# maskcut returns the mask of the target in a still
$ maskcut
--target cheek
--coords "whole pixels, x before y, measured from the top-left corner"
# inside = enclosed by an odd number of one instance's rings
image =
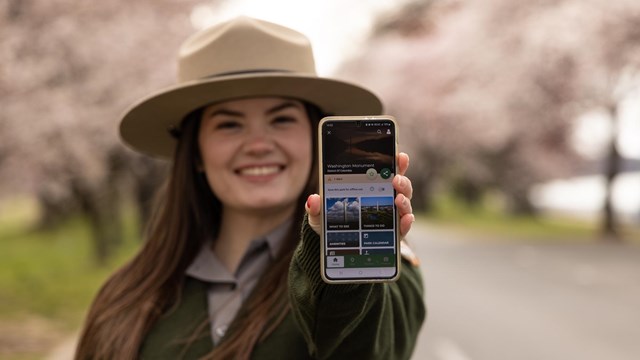
[[[301,139],[305,139],[302,135],[297,137],[292,137],[296,140],[289,146],[290,152],[296,160],[305,170],[310,169],[312,162],[312,145],[310,140],[306,141]]]
[[[236,141],[230,141],[229,139],[219,136],[207,136],[201,135],[198,143],[201,161],[204,168],[219,166],[229,162],[232,157],[237,151],[238,145]]]
[[[205,145],[200,147],[200,154],[203,170],[208,171],[212,168],[218,166],[222,163],[223,159],[222,158],[223,152],[219,151],[222,149],[217,149],[216,147],[210,146]]]
[[[289,138],[292,142],[293,154],[304,167],[308,171],[313,163],[313,148],[312,136],[310,127],[305,126],[305,127]]]
[[[201,161],[200,166],[200,170],[204,172],[207,178],[211,190],[218,195],[221,189],[226,188],[225,182],[227,177],[224,170],[235,152],[232,147],[226,145],[221,141],[215,141],[213,142],[200,142],[200,157]]]

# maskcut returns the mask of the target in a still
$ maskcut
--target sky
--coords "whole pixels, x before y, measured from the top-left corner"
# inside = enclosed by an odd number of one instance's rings
[[[579,119],[577,128],[573,138],[575,144],[579,151],[584,155],[591,158],[595,158],[600,156],[605,152],[612,129],[611,121],[605,111],[601,110],[595,110],[586,114]],[[619,113],[619,129],[618,144],[621,155],[630,158],[640,158],[640,88],[630,93],[620,104]]]
[[[244,15],[277,23],[294,29],[304,34],[311,40],[316,60],[317,73],[322,76],[329,76],[343,60],[347,59],[364,40],[376,16],[398,7],[408,0],[377,0],[355,1],[333,0],[314,1],[278,0],[228,0],[219,5],[208,3],[195,7],[191,15],[191,21],[194,28],[199,29],[240,15]]]
[[[605,189],[606,183],[603,176],[586,176],[578,178],[555,180],[534,189],[532,196],[536,205],[542,208],[552,209],[569,214],[592,217],[601,211],[605,196]],[[604,110],[596,110],[578,118],[578,125],[573,137],[574,143],[579,152],[589,158],[595,159],[600,158],[606,153],[612,130],[612,123],[607,114]],[[640,159],[640,89],[636,89],[623,99],[619,106],[619,132],[617,144],[621,155],[627,158]],[[630,221],[640,221],[640,172],[620,174],[614,182],[612,197],[615,210],[628,217]]]

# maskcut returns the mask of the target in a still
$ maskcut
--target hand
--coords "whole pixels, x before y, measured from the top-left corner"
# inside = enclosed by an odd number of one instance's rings
[[[415,221],[415,217],[412,211],[411,200],[413,191],[411,182],[409,178],[405,176],[407,170],[409,165],[409,156],[405,153],[400,152],[398,156],[398,173],[394,178],[392,183],[397,193],[395,200],[395,203],[398,210],[400,222],[400,234],[404,239],[410,230],[412,225]]]
[[[405,153],[399,153],[398,158],[398,172],[392,182],[397,194],[395,201],[396,206],[398,210],[400,222],[400,236],[405,237],[409,231],[413,222],[415,221],[415,217],[412,212],[411,200],[412,194],[412,185],[410,179],[405,176],[406,171],[409,165],[409,156]],[[319,234],[321,230],[320,216],[321,200],[319,194],[313,194],[308,197],[305,207],[308,215],[309,226]]]

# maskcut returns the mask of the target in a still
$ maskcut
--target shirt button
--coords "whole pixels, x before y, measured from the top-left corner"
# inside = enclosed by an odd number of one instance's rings
[[[228,326],[226,325],[222,325],[218,327],[215,330],[217,336],[222,337],[224,336],[228,328]]]

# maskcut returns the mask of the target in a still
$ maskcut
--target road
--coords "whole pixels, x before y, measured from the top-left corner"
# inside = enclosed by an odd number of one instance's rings
[[[474,239],[472,235],[432,228],[417,224],[410,234],[410,241],[422,260],[426,289],[426,299],[429,313],[427,322],[421,333],[413,360],[635,360],[640,359],[640,247],[628,245],[550,243],[513,241],[493,241],[486,239]]]
[[[416,224],[409,235],[413,248],[422,260],[428,309],[428,320],[422,331],[413,360],[640,360],[640,246],[597,244],[540,244],[479,239],[457,232]],[[71,358],[76,339],[73,335],[48,356],[46,360],[65,360]]]

